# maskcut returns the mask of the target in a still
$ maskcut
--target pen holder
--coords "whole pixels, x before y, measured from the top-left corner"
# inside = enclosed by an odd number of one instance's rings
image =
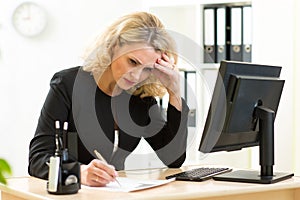
[[[80,178],[80,166],[78,162],[73,160],[71,160],[63,156],[61,157],[52,157],[50,158],[49,179],[47,183],[47,189],[48,193],[53,194],[76,194],[81,187]]]

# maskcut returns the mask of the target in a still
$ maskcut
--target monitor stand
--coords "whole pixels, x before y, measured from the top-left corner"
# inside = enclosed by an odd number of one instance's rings
[[[235,171],[234,171],[215,176],[213,179],[219,181],[241,182],[248,183],[254,183],[269,184],[279,182],[290,178],[294,176],[294,174],[286,173],[275,172],[272,176],[262,176],[259,171],[237,170]]]
[[[239,182],[254,183],[258,183],[267,184],[274,183],[285,180],[290,178],[295,175],[292,173],[285,173],[277,172],[273,173],[274,157],[274,123],[275,115],[274,111],[270,109],[263,106],[257,106],[254,113],[255,113],[259,120],[260,143],[259,146],[260,159],[261,171],[241,170],[234,171],[225,173],[220,175],[214,176],[214,180],[224,181]]]

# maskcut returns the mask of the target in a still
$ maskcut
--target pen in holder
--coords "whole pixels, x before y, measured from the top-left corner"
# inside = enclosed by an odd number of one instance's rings
[[[47,189],[48,193],[53,194],[73,194],[78,192],[81,187],[80,180],[80,167],[78,161],[74,160],[69,157],[68,149],[63,146],[62,136],[67,134],[68,123],[65,121],[63,129],[61,132],[60,126],[60,122],[56,120],[55,125],[56,130],[55,137],[55,142],[56,146],[55,155],[50,157],[49,172],[47,185]]]

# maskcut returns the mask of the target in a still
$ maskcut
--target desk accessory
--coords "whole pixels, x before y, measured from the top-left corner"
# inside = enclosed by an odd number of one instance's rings
[[[55,125],[56,131],[55,136],[56,150],[54,156],[51,156],[49,166],[49,173],[47,185],[47,189],[48,193],[53,194],[73,194],[78,192],[81,187],[80,178],[80,166],[78,162],[70,158],[68,153],[68,149],[63,145],[62,136],[67,134],[68,123],[66,121],[64,124],[63,130],[60,129],[60,122],[56,120]]]

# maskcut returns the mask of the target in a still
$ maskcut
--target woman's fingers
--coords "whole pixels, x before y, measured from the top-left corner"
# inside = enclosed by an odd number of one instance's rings
[[[97,159],[96,158],[93,162],[93,163],[95,166],[95,174],[103,179],[110,181],[114,181],[117,174],[113,166],[107,164]]]
[[[170,72],[174,69],[173,68],[172,66],[166,67],[157,63],[155,63],[154,68],[158,70],[158,73],[156,73],[154,72],[155,75],[159,75],[160,72],[164,72],[162,73],[169,75],[172,75],[170,74],[174,72]]]
[[[118,175],[113,166],[107,164],[97,159],[93,159],[88,165],[82,165],[81,168],[81,180],[82,184],[92,186],[104,186],[109,183],[115,181],[116,176],[118,176]]]
[[[155,62],[155,68],[157,64],[172,70],[176,67],[173,61],[172,63],[169,58],[167,60],[166,58],[164,59],[158,59],[156,64]],[[163,55],[165,55],[164,53]],[[162,57],[164,58],[164,56]]]
[[[162,54],[162,58],[169,63],[174,64],[174,62],[175,62],[173,57],[171,56],[169,57],[168,55],[164,54]]]

